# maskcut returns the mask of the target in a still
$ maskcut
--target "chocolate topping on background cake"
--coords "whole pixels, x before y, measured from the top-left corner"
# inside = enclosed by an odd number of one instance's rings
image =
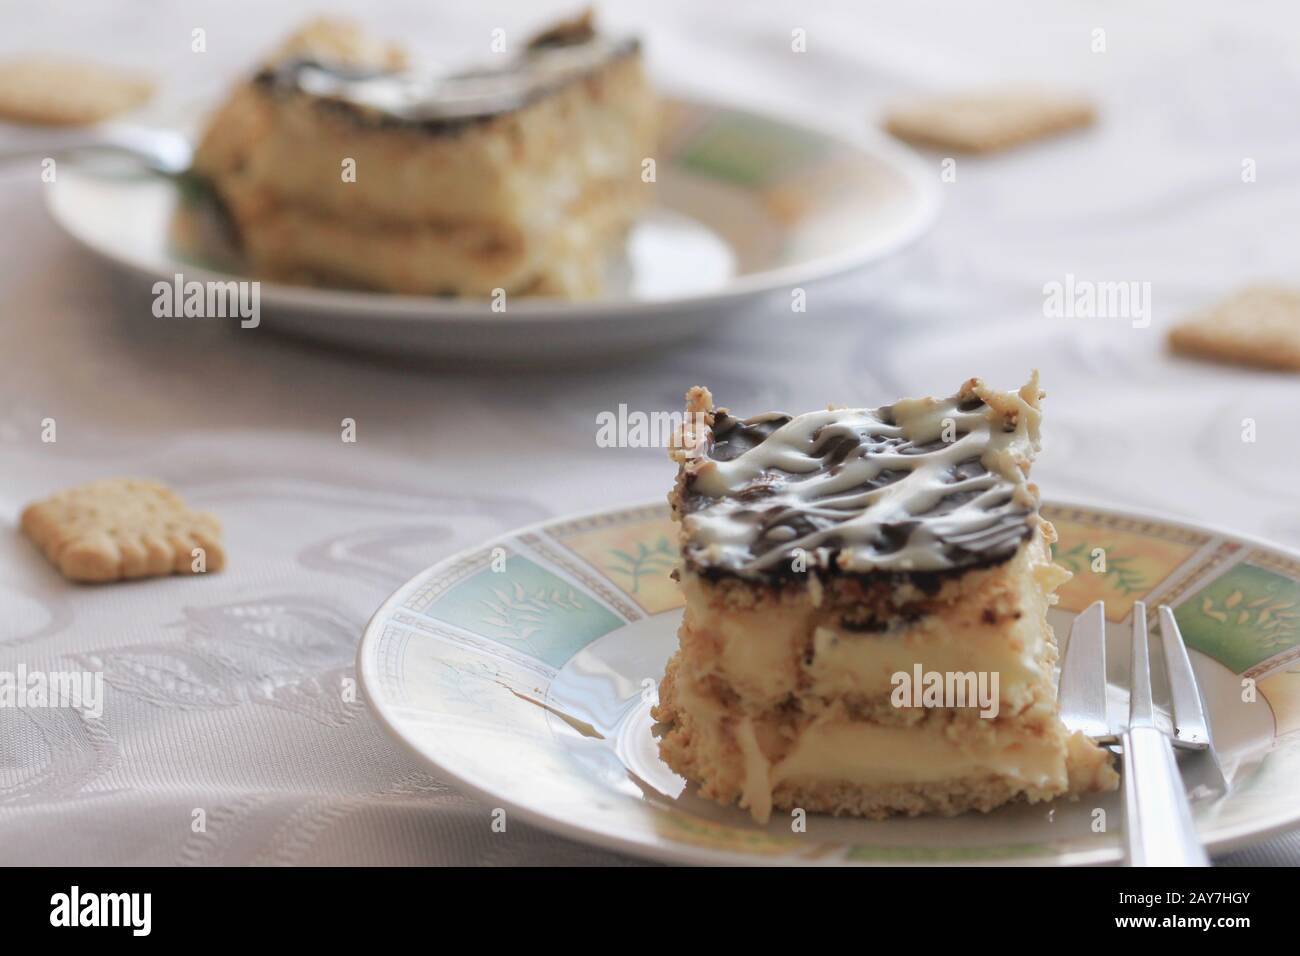
[[[373,125],[410,127],[429,133],[450,133],[520,108],[591,75],[610,62],[637,53],[641,46],[636,38],[609,40],[595,33],[587,17],[556,26],[532,39],[521,53],[500,66],[439,74],[414,69],[397,71],[367,68],[315,58],[289,58],[267,65],[256,74],[252,82],[276,96],[305,95],[360,122]]]
[[[580,14],[570,19],[559,22],[533,36],[527,44],[527,50],[533,50],[570,46],[590,42],[596,37],[592,9],[586,9]]]

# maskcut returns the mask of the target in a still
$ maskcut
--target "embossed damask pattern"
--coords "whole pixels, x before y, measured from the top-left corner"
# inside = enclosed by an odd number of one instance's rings
[[[1295,11],[1282,4],[1227,23],[1211,2],[1182,5],[1176,36],[1134,10],[1107,13],[1116,49],[1102,60],[1087,51],[1094,12],[1080,1],[1053,13],[1059,28],[1030,44],[1015,19],[956,8],[947,21],[894,4],[884,18],[851,5],[745,4],[748,19],[718,5],[674,1],[610,13],[647,36],[653,70],[733,99],[860,129],[890,101],[925,86],[984,82],[986,65],[1012,61],[1050,81],[1098,92],[1103,117],[1095,132],[996,161],[961,164],[937,232],[873,275],[808,287],[808,312],[793,315],[781,297],[709,341],[621,365],[500,376],[360,358],[214,322],[153,319],[147,291],[85,257],[46,220],[37,175],[5,171],[0,191],[0,668],[103,669],[105,702],[98,721],[69,710],[0,708],[0,863],[594,863],[626,860],[515,822],[493,834],[490,808],[422,772],[347,694],[356,642],[368,617],[394,588],[430,562],[541,518],[662,497],[671,473],[661,450],[596,448],[596,413],[619,407],[677,410],[685,387],[702,382],[733,408],[815,408],[829,401],[872,406],[901,395],[939,393],[973,373],[1010,388],[1038,365],[1047,391],[1046,448],[1034,476],[1053,495],[1170,512],[1300,545],[1300,486],[1294,481],[1294,382],[1163,358],[1161,327],[1236,283],[1294,273],[1300,194],[1294,187],[1296,74],[1275,70],[1277,37],[1295,33]],[[124,473],[158,477],[225,522],[230,567],[219,575],[86,588],[65,583],[14,529],[21,506],[57,486]],[[97,55],[110,22],[121,63],[150,62],[173,103],[216,93],[274,33],[255,3],[206,0],[187,5],[183,23],[148,6],[56,2],[34,5],[0,37],[0,51],[52,47]],[[1043,318],[1041,287],[1069,272],[1085,278],[1152,281],[1154,323]],[[425,4],[355,5],[358,15],[437,54]],[[593,538],[584,559],[625,577],[658,558]],[[1250,862],[1300,862],[1294,837],[1235,855]],[[773,57],[794,22],[808,30],[810,52],[796,62]],[[277,4],[276,28],[319,8],[309,0]],[[194,22],[208,25],[210,52],[196,57],[186,40]],[[1237,156],[1255,150],[1260,179],[1242,185]],[[497,26],[468,9],[457,12],[458,31]],[[644,587],[636,599],[655,609],[672,599]],[[1234,599],[1236,587],[1204,596],[1213,611]],[[357,421],[357,443],[339,440],[343,417]],[[41,421],[58,421],[58,443],[41,442]],[[1257,421],[1258,441],[1241,443],[1242,419]],[[717,55],[727,68],[698,69]],[[545,16],[533,3],[519,17]]]

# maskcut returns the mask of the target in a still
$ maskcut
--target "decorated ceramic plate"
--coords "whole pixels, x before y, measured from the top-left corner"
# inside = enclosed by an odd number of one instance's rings
[[[279,329],[351,345],[459,358],[533,360],[627,350],[684,337],[745,313],[739,307],[760,295],[782,290],[787,295],[813,281],[876,263],[906,246],[932,225],[938,210],[938,173],[892,142],[844,131],[833,133],[742,110],[671,97],[665,102],[665,132],[656,168],[655,203],[634,228],[605,298],[583,302],[524,298],[511,301],[503,313],[484,300],[419,297],[261,282],[262,323]],[[182,274],[187,282],[240,279],[231,260],[199,252],[190,231],[175,227],[186,200],[171,180],[120,166],[64,165],[47,195],[52,216],[70,235],[96,254],[152,281]]]
[[[802,833],[779,814],[762,827],[741,811],[705,800],[659,759],[651,710],[665,662],[675,648],[681,601],[669,574],[676,561],[674,532],[664,505],[647,505],[552,521],[505,536],[428,568],[394,594],[370,621],[359,650],[358,669],[371,708],[388,730],[442,776],[508,813],[574,838],[666,861],[738,864],[1094,864],[1120,861],[1122,811],[1117,793],[1098,800],[1007,806],[986,815],[870,821],[809,815]],[[1051,618],[1063,642],[1073,616],[1098,598],[1106,600],[1111,662],[1126,662],[1128,625],[1135,601],[1173,605],[1205,697],[1229,792],[1194,801],[1196,826],[1211,853],[1241,845],[1300,823],[1300,558],[1263,543],[1187,524],[1086,506],[1054,504],[1043,509],[1060,534],[1055,559],[1074,572]]]

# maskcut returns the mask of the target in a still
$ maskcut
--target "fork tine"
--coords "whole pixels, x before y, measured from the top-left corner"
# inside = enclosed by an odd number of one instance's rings
[[[1077,616],[1073,622],[1061,669],[1058,698],[1061,716],[1068,727],[1096,738],[1106,737],[1113,732],[1107,721],[1106,702],[1105,630],[1103,601],[1096,601]]]
[[[1133,611],[1130,680],[1130,698],[1129,727],[1156,727],[1152,694],[1145,602],[1134,602]]]
[[[1160,619],[1161,641],[1171,695],[1176,736],[1185,745],[1210,746],[1211,738],[1202,698],[1182,635],[1169,605],[1161,605],[1158,610]]]

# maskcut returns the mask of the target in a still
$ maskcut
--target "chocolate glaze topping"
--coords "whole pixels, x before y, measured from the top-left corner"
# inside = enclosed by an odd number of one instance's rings
[[[367,125],[411,128],[434,134],[452,134],[499,115],[516,110],[588,76],[610,62],[639,52],[639,42],[634,38],[609,40],[596,34],[586,19],[557,26],[533,39],[521,54],[500,67],[437,75],[414,70],[382,71],[311,59],[288,59],[264,67],[252,80],[258,86],[276,96],[304,95]]]
[[[1007,561],[1030,535],[1037,518],[1037,497],[1026,481],[1027,466],[1037,448],[1038,400],[1036,380],[1019,393],[995,393],[974,379],[949,399],[905,400],[876,409],[841,409],[796,416],[772,413],[742,420],[719,408],[685,472],[681,502],[687,566],[706,576],[732,575],[768,579],[800,577],[809,569],[859,576],[900,575],[917,580]],[[934,581],[918,581],[928,591]]]

